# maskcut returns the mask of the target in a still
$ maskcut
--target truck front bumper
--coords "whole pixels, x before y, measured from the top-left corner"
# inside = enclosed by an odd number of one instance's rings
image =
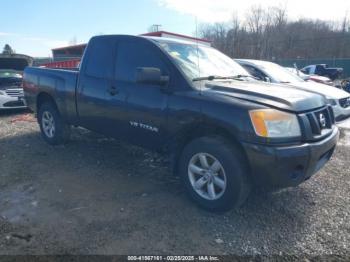
[[[296,186],[307,180],[321,169],[326,164],[333,154],[339,137],[339,132],[338,128],[335,128],[330,136],[323,140],[315,143],[307,143],[298,145],[281,147],[267,146],[245,143],[243,145],[250,163],[251,171],[256,186],[271,189],[291,187]]]

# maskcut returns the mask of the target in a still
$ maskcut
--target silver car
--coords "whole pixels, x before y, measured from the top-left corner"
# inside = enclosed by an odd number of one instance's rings
[[[0,110],[7,109],[15,109],[26,108],[26,104],[24,98],[23,90],[22,85],[22,73],[25,67],[32,65],[32,60],[30,57],[22,55],[5,55],[1,54],[0,57]]]
[[[267,82],[291,85],[297,88],[316,93],[323,95],[327,98],[328,102],[332,105],[335,117],[337,122],[344,120],[350,117],[350,94],[338,88],[323,84],[310,81],[306,81],[279,65],[271,62],[265,61],[245,59],[236,59],[235,61],[241,65],[253,76],[263,81]]]

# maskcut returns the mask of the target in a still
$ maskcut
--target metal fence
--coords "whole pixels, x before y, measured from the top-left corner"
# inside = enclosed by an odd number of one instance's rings
[[[277,60],[276,62],[283,66],[289,67],[293,67],[294,63],[296,63],[298,67],[298,68],[302,68],[308,65],[319,64],[326,64],[330,67],[336,67],[343,68],[344,70],[344,77],[350,77],[350,58],[346,58],[342,59],[293,59]]]

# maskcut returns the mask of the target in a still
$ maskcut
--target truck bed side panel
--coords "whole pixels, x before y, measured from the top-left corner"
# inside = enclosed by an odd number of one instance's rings
[[[70,124],[77,124],[77,119],[75,95],[77,81],[79,72],[75,71],[40,68],[35,68],[31,67],[26,69],[24,75],[24,90],[28,106],[35,112],[37,111],[37,100],[40,95],[45,94],[50,96],[55,102],[61,114]]]

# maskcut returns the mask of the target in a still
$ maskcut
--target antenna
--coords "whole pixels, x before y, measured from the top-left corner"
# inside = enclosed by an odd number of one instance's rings
[[[198,31],[198,19],[196,15],[195,17],[196,33],[196,39],[195,43],[196,41],[197,55],[197,61],[198,73],[198,77],[202,76],[201,75],[200,66],[199,49],[199,42],[198,38],[199,40]],[[200,81],[200,87],[199,85],[200,91],[200,95],[202,95],[202,81]]]

